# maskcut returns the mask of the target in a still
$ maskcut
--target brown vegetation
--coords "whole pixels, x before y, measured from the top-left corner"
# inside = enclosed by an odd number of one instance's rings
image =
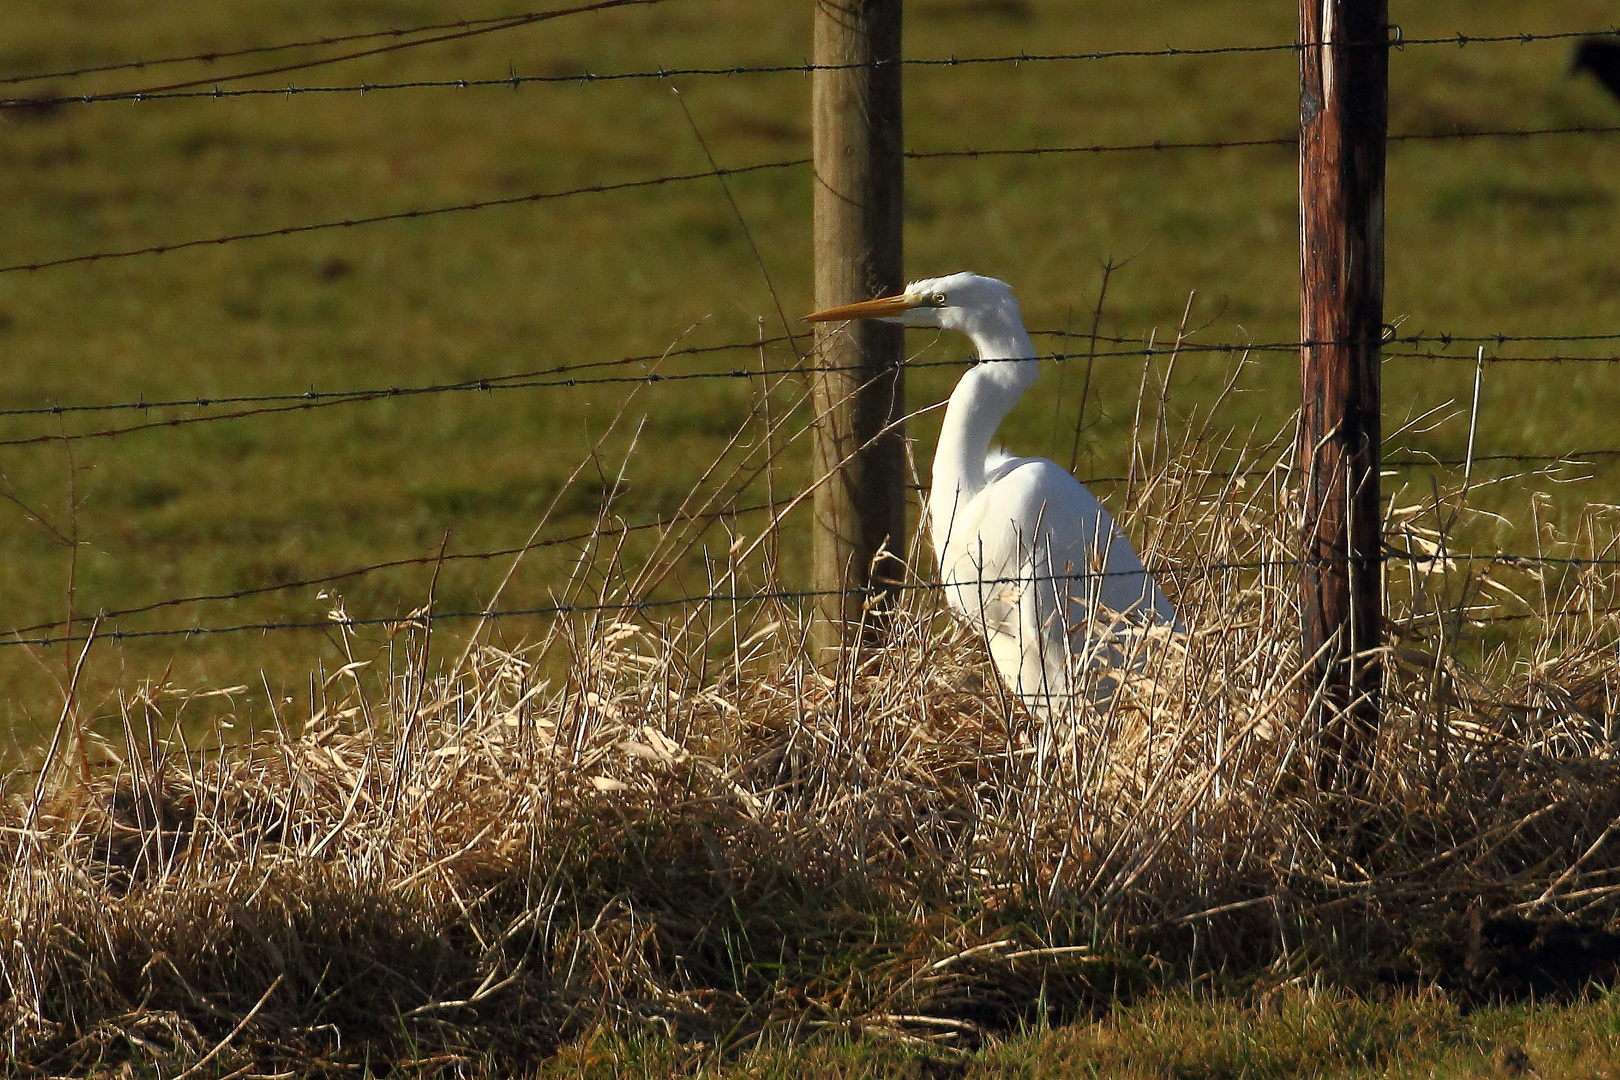
[[[885,643],[818,666],[794,608],[781,600],[700,606],[667,623],[607,612],[557,622],[548,637],[520,649],[477,648],[452,667],[421,620],[401,622],[385,650],[320,678],[305,718],[283,703],[259,737],[211,749],[169,734],[186,695],[158,683],[121,704],[122,739],[88,737],[89,780],[81,776],[75,726],[65,722],[42,772],[14,781],[4,811],[7,900],[0,935],[7,1062],[17,1072],[197,1067],[250,1073],[463,1062],[511,1066],[599,1024],[729,1045],[831,1029],[969,1046],[1024,1022],[1082,1012],[1173,972],[1249,974],[1272,986],[1312,971],[1365,991],[1440,984],[1473,996],[1554,991],[1613,974],[1615,941],[1603,928],[1620,885],[1609,840],[1620,805],[1614,746],[1614,570],[1473,564],[1447,557],[1455,498],[1390,512],[1390,543],[1418,557],[1390,560],[1392,630],[1386,720],[1370,791],[1352,798],[1316,789],[1314,736],[1294,723],[1300,686],[1285,461],[1232,480],[1146,457],[1125,520],[1169,581],[1190,633],[1080,724],[1041,723],[1010,702],[978,647],[921,586],[892,617]],[[1612,519],[1594,510],[1579,549],[1588,559],[1613,553]],[[607,602],[626,575],[606,545],[595,563]],[[759,581],[733,565],[718,582]],[[1165,459],[1210,457],[1191,446]]]

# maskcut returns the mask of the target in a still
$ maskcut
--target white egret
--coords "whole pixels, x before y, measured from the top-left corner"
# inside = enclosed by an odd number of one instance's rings
[[[1002,281],[967,272],[912,282],[901,294],[821,311],[807,317],[810,322],[871,319],[961,331],[971,339],[980,361],[961,377],[949,399],[935,453],[928,502],[930,535],[949,605],[986,639],[996,667],[1009,686],[1038,716],[1068,712],[1077,694],[1070,678],[1086,668],[1140,665],[1151,650],[1144,647],[1154,629],[1177,627],[1174,609],[1150,576],[1126,536],[1092,494],[1065,469],[1047,458],[1013,457],[990,447],[996,428],[1038,377],[1038,359],[1011,289]],[[1112,692],[1113,680],[1102,676],[1084,696],[1094,699]]]

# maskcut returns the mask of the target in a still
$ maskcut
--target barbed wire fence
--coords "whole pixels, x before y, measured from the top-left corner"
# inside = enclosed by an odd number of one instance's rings
[[[763,503],[741,501],[762,468],[771,468],[779,446],[759,465],[741,466],[679,514],[634,523],[603,518],[591,529],[493,549],[392,559],[250,588],[159,598],[124,608],[0,628],[0,649],[72,645],[96,635],[117,641],[460,622],[633,614],[703,605],[813,602],[834,594],[828,590],[763,588],[656,595],[644,579],[622,599],[412,613],[406,616],[348,616],[175,626],[123,626],[143,616],[334,584],[411,567],[519,558],[539,548],[561,548],[644,532],[680,547],[716,523],[768,516],[773,529],[805,496]],[[441,383],[266,394],[246,387],[229,394],[151,400],[69,401],[0,410],[0,419],[50,421],[58,429],[0,439],[0,448],[13,449],[159,435],[179,428],[441,395],[552,392],[609,384],[644,389],[690,381],[731,381],[757,387],[801,386],[795,406],[808,399],[807,380],[819,370],[845,370],[801,362],[773,367],[764,362],[764,350],[791,344],[787,334],[751,340],[605,359],[586,359]],[[36,94],[0,91],[0,113],[137,104],[144,108],[179,107],[188,102],[434,91],[454,92],[697,78],[749,79],[845,70],[855,65],[804,62],[579,73],[346,83],[276,87],[239,85],[363,58],[620,8],[647,7],[667,0],[604,0],[573,7],[73,68],[0,78],[0,88],[48,84],[97,75],[227,61],[300,50],[337,49],[326,55],[227,73],[76,94],[49,88]],[[49,254],[0,266],[0,275],[45,273],[105,261],[177,255],[196,249],[701,182],[775,171],[808,170],[813,160],[803,157],[659,175],[451,204],[386,211],[129,248]],[[1508,365],[1612,365],[1620,362],[1620,333],[1557,335],[1469,332],[1386,334],[1379,343],[1386,361]],[[913,162],[1077,155],[1224,153],[1298,145],[1295,137],[1230,137],[1083,145],[911,149],[904,156]],[[1306,52],[1318,43],[1289,42],[1238,46],[901,58],[902,67],[951,69]],[[1058,363],[1135,360],[1198,354],[1229,358],[1297,354],[1314,341],[1149,343],[1095,334],[1092,349],[1047,351],[1040,358]],[[1541,467],[1584,465],[1620,458],[1620,447],[1570,447],[1542,454],[1472,447],[1464,459],[1412,453],[1383,459],[1385,468],[1471,468],[1488,463]],[[1384,557],[1417,565],[1481,564],[1578,572],[1620,566],[1620,559],[1507,552],[1412,551],[1386,544]],[[1600,136],[1620,133],[1620,124],[1388,133],[1389,142],[1428,143]],[[1397,29],[1379,49],[1452,48],[1620,37],[1620,29],[1610,27],[1539,33],[1406,38]],[[1162,576],[1301,568],[1305,559],[1163,563],[1149,569]],[[707,359],[758,353],[760,366],[737,364],[718,370],[664,372],[658,367],[677,359]],[[777,437],[788,443],[807,438],[815,417],[789,432],[790,413],[766,420],[766,443]],[[70,418],[139,413],[138,421],[69,431]],[[907,367],[966,367],[976,361],[912,360]],[[1482,616],[1499,622],[1559,615],[1529,612]],[[938,585],[919,580],[892,586],[904,592],[935,591]],[[1243,470],[1203,469],[1200,476],[1228,480]],[[1128,483],[1127,475],[1086,478],[1094,484]],[[1610,352],[1590,356],[1572,351],[1573,346],[1608,347]],[[1079,337],[1066,331],[1039,330],[1037,339]],[[1276,471],[1272,464],[1247,467],[1256,476]]]

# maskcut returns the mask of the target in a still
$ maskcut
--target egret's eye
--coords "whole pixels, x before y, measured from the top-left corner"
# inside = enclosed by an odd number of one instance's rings
[[[947,296],[943,293],[935,293],[930,298],[930,303],[936,307],[944,307],[947,303]]]

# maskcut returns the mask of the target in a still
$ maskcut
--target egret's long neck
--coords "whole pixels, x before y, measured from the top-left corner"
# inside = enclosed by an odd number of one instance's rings
[[[982,362],[962,376],[949,399],[934,459],[930,496],[930,507],[936,551],[942,551],[949,538],[955,512],[980,492],[986,485],[986,461],[996,429],[1039,375],[1035,350],[1015,311],[1011,316],[967,331]]]

